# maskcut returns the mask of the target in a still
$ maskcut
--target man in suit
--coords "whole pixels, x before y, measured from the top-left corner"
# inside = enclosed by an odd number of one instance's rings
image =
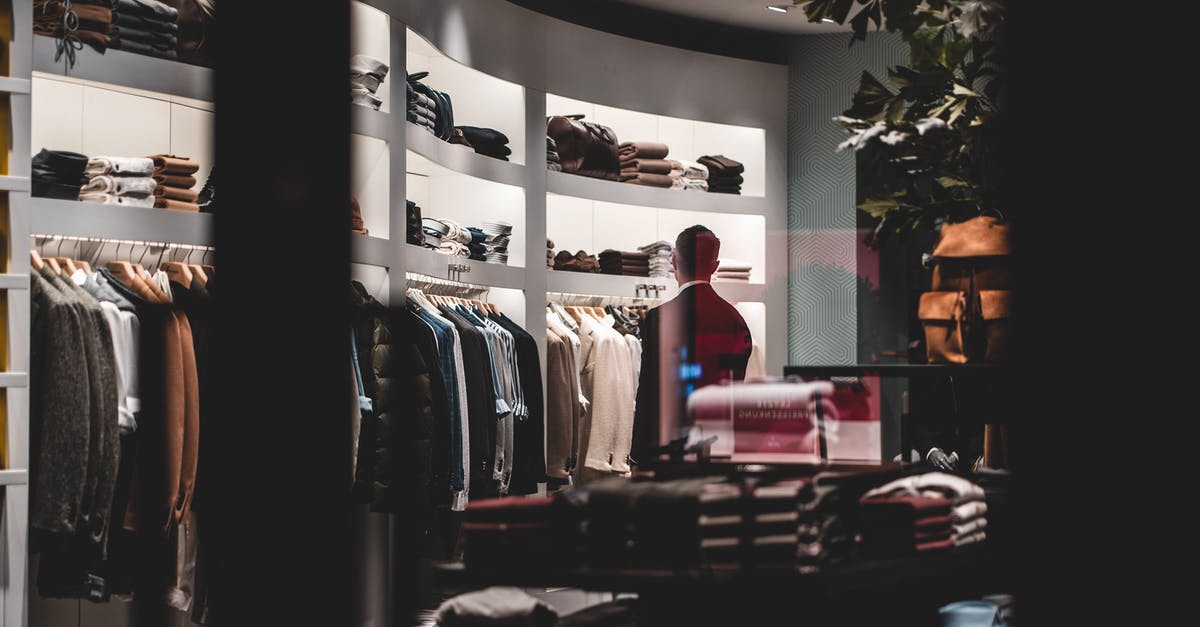
[[[725,379],[743,380],[752,345],[750,330],[739,312],[717,294],[709,283],[718,266],[720,241],[713,232],[700,224],[686,229],[677,236],[672,260],[680,290],[674,298],[647,312],[642,328],[643,358],[636,400],[633,443],[631,457],[633,462],[644,465],[657,458],[663,445],[686,436],[686,400],[692,391]]]

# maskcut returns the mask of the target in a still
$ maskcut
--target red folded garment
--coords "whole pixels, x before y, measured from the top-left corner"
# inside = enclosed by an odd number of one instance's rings
[[[953,518],[949,515],[943,515],[929,516],[915,519],[884,517],[886,518],[877,518],[864,514],[861,520],[861,527],[864,533],[903,531],[907,533],[922,531],[930,531],[951,528]]]
[[[932,516],[949,515],[951,508],[950,500],[945,497],[936,496],[900,495],[899,496],[875,497],[860,499],[861,516],[864,520],[869,518],[894,520],[901,519],[913,520]]]

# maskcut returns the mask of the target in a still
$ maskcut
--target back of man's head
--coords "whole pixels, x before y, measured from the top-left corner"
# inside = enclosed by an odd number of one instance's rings
[[[709,279],[715,270],[720,250],[720,241],[712,231],[701,225],[694,225],[681,232],[677,237],[675,244],[675,259],[678,278],[682,280]]]

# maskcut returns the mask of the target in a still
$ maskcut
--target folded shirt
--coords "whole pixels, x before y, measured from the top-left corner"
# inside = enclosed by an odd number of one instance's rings
[[[561,172],[563,167],[558,163],[553,162],[547,164],[547,169],[553,171]]]
[[[727,258],[721,258],[718,262],[717,272],[731,272],[750,272],[753,268],[752,264],[743,261]]]
[[[409,99],[409,104],[410,108],[415,106],[431,110],[435,108],[436,106],[435,102],[427,95],[414,91]]]
[[[708,168],[710,177],[718,176],[728,174],[733,175],[737,175],[744,172],[744,166],[743,164],[722,155],[706,155],[695,160]]]
[[[151,158],[96,156],[89,158],[84,172],[90,177],[100,175],[145,176],[150,176],[154,171],[154,162]]]
[[[159,154],[148,157],[153,161],[154,169],[153,174],[191,175],[198,171],[199,167],[199,163],[189,158],[165,154]]]
[[[495,129],[470,126],[456,126],[455,128],[460,129],[465,137],[474,147],[478,148],[483,145],[504,145],[509,143],[509,138],[503,133]]]
[[[619,158],[624,161],[643,158],[650,159],[663,159],[668,155],[669,149],[666,144],[655,142],[622,142],[619,147]]]
[[[956,536],[954,540],[954,546],[961,546],[980,542],[986,539],[986,531],[980,530],[973,533],[962,536]]]
[[[194,191],[190,189],[163,185],[158,185],[153,191],[154,195],[159,197],[186,202],[195,202],[198,198],[198,192]]]
[[[709,191],[708,181],[703,179],[682,177],[673,177],[671,188],[682,190],[705,191]]]
[[[982,487],[963,478],[940,472],[931,472],[918,475],[900,478],[864,493],[863,499],[870,499],[876,497],[888,497],[905,495],[912,496],[926,496],[934,498],[941,496],[949,499],[956,505],[985,499],[985,493]]]
[[[671,171],[671,163],[663,159],[635,158],[620,161],[620,169],[624,171],[641,172],[663,174],[669,174]]]
[[[135,41],[147,44],[173,48],[177,46],[177,37],[175,33],[168,31],[162,31],[150,30],[128,26],[114,25],[110,28],[109,34],[110,40]]]
[[[683,177],[693,179],[707,179],[711,176],[708,167],[695,161],[684,160],[680,160],[676,162],[680,165]]]
[[[739,186],[744,182],[744,178],[740,175],[714,175],[707,178],[709,182],[710,186],[723,186],[728,187]]]
[[[157,182],[151,177],[126,176],[98,175],[91,178],[81,191],[106,193],[118,196],[137,196],[144,197],[154,193]]]
[[[182,188],[191,188],[196,185],[197,180],[194,176],[188,175],[181,175],[158,173],[152,177],[156,182],[165,185]]]
[[[375,95],[382,81],[380,77],[370,74],[361,74],[351,71],[350,76],[350,86],[353,88],[361,88],[365,89]]]
[[[155,206],[155,200],[153,196],[145,196],[141,197],[129,196],[120,196],[98,191],[89,191],[85,192],[80,192],[78,196],[78,201],[116,205],[151,208]]]
[[[667,174],[655,174],[649,173],[621,171],[619,178],[620,182],[662,188],[670,188],[672,184],[672,180]]]
[[[359,54],[351,55],[350,62],[350,70],[355,73],[362,74],[368,74],[376,76],[381,79],[387,74],[389,67],[386,63],[369,55]]]
[[[154,207],[159,208],[184,211],[198,212],[200,208],[198,204],[187,202],[156,196],[154,202]]]
[[[373,109],[378,110],[382,104],[382,99],[378,98],[365,88],[351,88],[351,103],[369,107]]]
[[[964,501],[952,509],[952,518],[957,522],[961,522],[982,516],[987,513],[987,505],[985,501],[981,500]]]
[[[962,537],[967,536],[984,529],[987,525],[987,519],[981,516],[961,523],[955,523],[952,525],[955,537]]]
[[[113,11],[112,16],[112,24],[115,26],[124,26],[139,29],[161,32],[178,33],[178,25],[175,21],[170,21],[159,18],[151,17],[123,12],[118,9]]]
[[[177,22],[178,13],[177,9],[157,0],[117,0],[113,6],[114,11],[127,14],[147,17],[169,22]]]
[[[669,252],[673,250],[673,245],[665,240],[661,240],[656,242],[639,247],[639,251],[648,253],[658,251],[665,251]]]

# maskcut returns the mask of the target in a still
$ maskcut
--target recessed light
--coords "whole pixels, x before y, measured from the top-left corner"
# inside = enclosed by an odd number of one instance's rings
[[[786,13],[789,11],[790,5],[768,5],[766,8],[767,10],[780,13]]]
[[[830,18],[826,17],[821,20],[823,23],[835,24],[838,23],[834,20]]]

